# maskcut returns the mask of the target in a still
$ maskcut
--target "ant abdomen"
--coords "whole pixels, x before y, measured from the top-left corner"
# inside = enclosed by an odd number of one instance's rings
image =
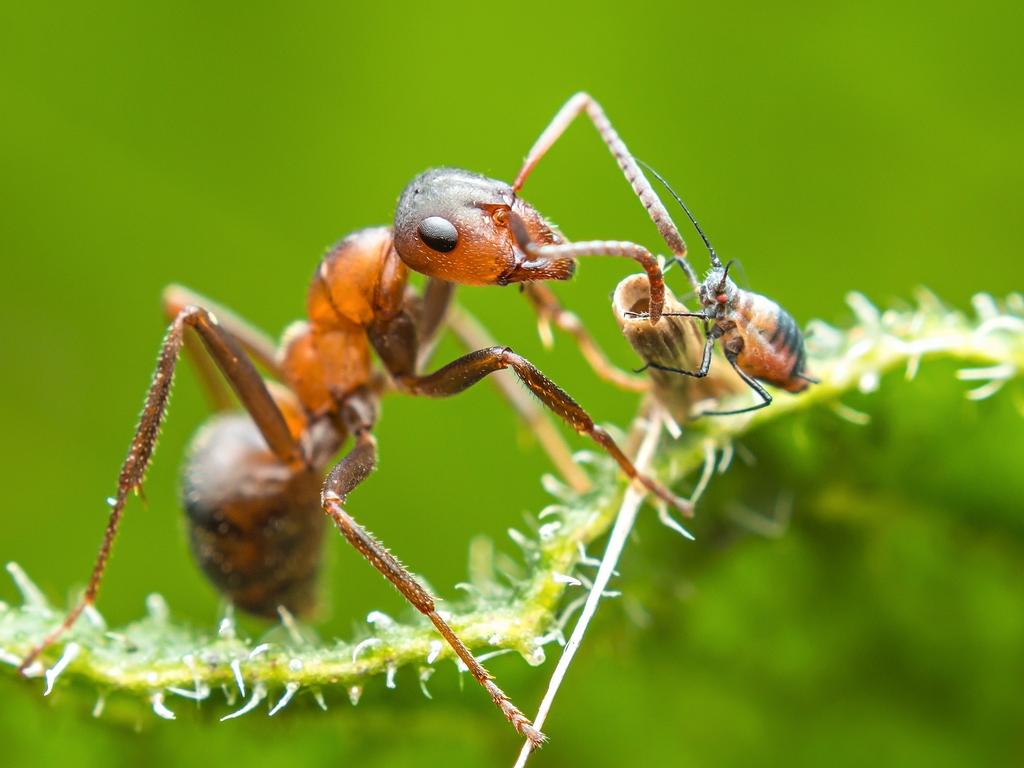
[[[321,476],[315,468],[290,469],[271,453],[252,419],[241,413],[217,415],[196,434],[188,453],[182,475],[183,504],[188,516],[191,545],[196,558],[207,577],[236,607],[256,615],[275,618],[279,605],[298,615],[308,614],[316,605],[316,585],[326,520],[320,505]]]

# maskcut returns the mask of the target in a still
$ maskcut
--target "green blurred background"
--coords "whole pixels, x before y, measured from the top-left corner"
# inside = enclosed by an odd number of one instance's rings
[[[456,165],[510,180],[528,146],[575,89],[593,92],[631,148],[672,180],[695,209],[723,257],[740,257],[750,286],[783,302],[799,320],[849,321],[843,294],[858,288],[882,304],[906,300],[920,283],[962,308],[976,291],[1020,288],[1023,106],[1019,3],[848,4],[643,3],[410,5],[142,3],[99,4],[6,4],[0,15],[0,235],[6,284],[0,307],[4,365],[0,397],[6,499],[0,560],[18,560],[52,597],[62,598],[85,579],[163,329],[159,291],[172,280],[201,291],[276,334],[303,311],[307,280],[325,247],[353,228],[389,222],[397,195],[411,176],[432,165]],[[547,725],[553,742],[534,762],[541,765],[1006,764],[1022,759],[1024,607],[1018,418],[1004,400],[965,406],[949,382],[948,441],[909,425],[863,436],[864,453],[884,444],[886,472],[864,483],[861,459],[841,454],[825,465],[794,455],[783,436],[751,447],[762,463],[720,483],[701,512],[718,524],[689,545],[644,516],[622,566],[625,600],[605,603]],[[0,678],[0,737],[6,764],[510,765],[519,744],[483,696],[444,669],[432,681],[434,701],[423,700],[408,669],[393,692],[372,684],[355,710],[335,690],[327,715],[303,704],[270,721],[258,715],[219,725],[222,702],[198,711],[177,700],[178,722],[162,723],[141,707],[127,718],[90,719],[91,701],[66,689],[44,701],[38,685]],[[352,499],[352,510],[444,594],[465,575],[468,542],[478,532],[496,537],[548,502],[537,481],[548,465],[491,387],[445,402],[389,399],[380,426],[381,468]],[[129,508],[99,606],[114,626],[139,616],[147,593],[160,591],[180,619],[212,626],[221,604],[189,559],[176,499],[178,457],[205,410],[196,379],[183,373],[147,488],[149,505]],[[525,195],[574,238],[613,237],[655,244],[656,234],[590,125],[576,125],[531,178]],[[500,339],[530,357],[607,423],[627,424],[637,402],[597,381],[562,337],[554,353],[541,349],[527,305],[513,289],[476,288],[458,296]],[[391,589],[345,545],[331,540],[323,635],[350,635],[369,610],[403,611]],[[629,266],[593,259],[559,292],[621,365],[635,362],[608,313],[608,295]],[[768,509],[781,488],[796,495],[795,523],[778,542],[747,535],[722,515],[735,492],[753,508]],[[534,712],[554,660],[536,670],[507,655],[492,666],[516,702]],[[897,422],[919,391],[895,381],[881,399]],[[951,476],[981,478],[983,503],[966,484],[943,484]],[[1005,425],[996,448],[985,442],[985,422]]]

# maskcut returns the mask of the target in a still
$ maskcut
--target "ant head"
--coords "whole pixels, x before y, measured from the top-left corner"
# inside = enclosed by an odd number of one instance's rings
[[[394,228],[394,243],[399,256],[408,267],[423,274],[455,283],[470,285],[505,284],[521,280],[519,267],[529,259],[519,247],[512,231],[513,222],[532,242],[542,245],[562,242],[560,235],[533,207],[516,196],[509,184],[460,169],[441,168],[429,170],[414,178],[403,191],[396,210]],[[534,271],[530,279],[567,279],[572,276],[574,264],[560,261],[553,265],[550,274],[539,275]]]
[[[739,290],[733,280],[727,275],[734,261],[730,261],[725,265],[718,264],[709,271],[699,289],[699,299],[703,307],[711,314],[721,313],[732,308],[737,297]]]

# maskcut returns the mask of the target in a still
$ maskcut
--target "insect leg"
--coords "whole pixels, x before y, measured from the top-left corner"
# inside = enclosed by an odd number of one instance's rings
[[[543,734],[532,726],[528,718],[512,704],[507,695],[494,683],[493,678],[437,612],[434,598],[397,559],[380,542],[349,515],[344,508],[349,493],[372,472],[377,462],[376,443],[371,433],[372,420],[360,412],[359,403],[351,401],[346,404],[344,417],[349,431],[355,436],[355,446],[330,472],[323,486],[322,505],[346,540],[389,580],[410,603],[430,620],[518,732],[527,737],[537,747],[545,740]]]
[[[258,426],[269,447],[283,463],[299,466],[304,461],[299,446],[290,433],[286,422],[256,369],[233,337],[218,325],[216,318],[206,310],[195,306],[187,306],[176,315],[164,340],[153,379],[146,396],[143,411],[119,475],[116,494],[112,501],[110,514],[102,542],[84,595],[65,617],[61,624],[30,650],[18,668],[22,673],[42,652],[72,626],[86,607],[94,603],[129,494],[140,488],[151,458],[165,413],[185,331],[189,326],[198,333],[205,347]]]
[[[543,410],[537,405],[536,400],[526,393],[514,378],[503,375],[491,379],[505,399],[535,436],[548,455],[553,465],[567,482],[577,491],[590,490],[590,481],[573,458],[570,448]],[[468,351],[496,345],[494,340],[483,326],[461,306],[455,306],[449,314],[448,325],[453,334]]]
[[[527,360],[506,347],[495,346],[478,350],[459,358],[433,373],[425,376],[403,376],[398,379],[399,386],[412,394],[430,397],[447,397],[463,391],[497,370],[512,368],[518,377],[545,405],[579,433],[588,436],[612,457],[627,476],[684,514],[692,515],[692,504],[672,494],[666,487],[644,474],[640,473],[607,432],[595,424],[589,414],[565,392]]]
[[[431,277],[427,280],[423,290],[422,298],[418,300],[420,308],[417,326],[417,340],[418,344],[417,361],[417,369],[423,369],[433,352],[439,338],[439,332],[447,320],[456,284]]]
[[[547,279],[548,267],[554,262],[561,260],[573,261],[584,256],[615,256],[629,258],[639,263],[647,273],[650,293],[649,315],[652,326],[660,319],[664,302],[665,285],[660,265],[647,248],[629,241],[599,240],[543,245],[533,242],[523,221],[518,215],[512,212],[509,219],[510,227],[517,244],[531,260],[518,265],[509,282],[527,282],[538,279]]]
[[[168,324],[186,307],[192,305],[205,307],[216,316],[222,328],[235,337],[246,351],[268,372],[280,379],[280,372],[277,366],[275,344],[270,338],[233,313],[215,304],[203,296],[182,286],[171,284],[164,289],[162,297],[163,310]],[[222,377],[218,375],[211,360],[203,351],[197,337],[186,333],[184,341],[187,355],[207,396],[211,409],[220,412],[231,410],[235,405]]]
[[[695,289],[699,284],[686,259],[686,245],[666,208],[627,147],[609,121],[601,106],[588,93],[580,92],[572,96],[559,111],[535,142],[513,184],[513,190],[518,192],[536,165],[562,135],[575,118],[585,112],[611,152],[637,196],[641,201],[672,253],[676,256]]]
[[[638,372],[651,368],[662,371],[680,374],[697,378],[702,378],[707,376],[710,368],[715,337],[709,335],[706,340],[701,363],[699,369],[692,371],[666,366],[652,362],[647,362]]]
[[[680,312],[671,312],[667,313],[663,313],[662,317],[686,317],[699,318],[704,320],[708,319],[706,314],[702,313]],[[629,311],[624,313],[624,316],[633,318],[648,319],[650,316],[648,312],[635,312]]]
[[[165,288],[162,296],[163,306],[169,322],[173,320],[182,310],[189,306],[204,307],[206,311],[215,316],[218,326],[231,335],[258,365],[276,378],[282,379],[282,373],[278,361],[277,346],[274,340],[235,313],[219,305],[202,295],[183,286],[172,284]]]
[[[611,363],[577,316],[573,313],[563,308],[554,293],[543,283],[525,283],[525,295],[537,313],[541,322],[550,323],[573,336],[584,357],[598,377],[626,391],[645,392],[650,389],[650,382],[645,379],[633,376],[621,370]]]
[[[713,416],[736,415],[755,411],[768,406],[772,401],[772,396],[757,380],[750,376],[738,366],[734,357],[728,357],[730,363],[741,379],[761,397],[762,402],[746,408],[727,411],[704,411],[697,416]]]
[[[438,339],[438,331],[444,324],[468,351],[496,344],[484,327],[460,305],[451,306],[454,284],[432,278],[427,281],[422,298],[413,298],[419,309],[412,314],[416,317],[417,373],[421,372],[430,359]],[[565,441],[533,399],[513,381],[501,375],[493,380],[500,393],[536,437],[563,478],[577,491],[587,491],[591,484],[585,473],[581,471]],[[388,344],[389,349],[403,344],[399,339],[397,344]]]

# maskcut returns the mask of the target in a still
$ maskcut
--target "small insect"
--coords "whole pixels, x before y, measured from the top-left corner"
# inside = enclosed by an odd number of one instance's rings
[[[803,336],[793,317],[777,303],[762,295],[740,289],[728,275],[733,261],[723,265],[701,227],[684,202],[663,177],[647,165],[643,164],[666,188],[683,209],[708,249],[712,267],[703,281],[699,283],[683,257],[676,257],[676,261],[688,276],[703,310],[697,313],[681,312],[665,312],[664,317],[691,317],[703,320],[706,340],[699,369],[691,371],[648,361],[641,371],[650,368],[700,378],[707,376],[710,368],[714,343],[718,339],[726,358],[743,381],[758,394],[762,401],[746,408],[724,411],[703,411],[698,416],[719,416],[740,414],[754,411],[772,404],[772,395],[761,385],[763,381],[794,393],[803,391],[812,383],[820,383],[805,373],[806,356]],[[630,313],[630,317],[648,317],[649,313]]]
[[[380,395],[388,391],[433,398],[456,395],[497,371],[510,367],[541,404],[606,451],[630,479],[686,514],[693,506],[636,468],[630,459],[578,403],[527,360],[508,347],[487,343],[433,372],[423,373],[437,335],[446,322],[459,337],[475,344],[480,335],[446,314],[456,285],[521,285],[540,315],[574,334],[597,373],[612,380],[615,369],[600,357],[586,333],[539,282],[570,279],[581,255],[630,257],[645,269],[650,285],[650,321],[657,322],[665,296],[660,264],[644,246],[610,239],[571,243],[518,194],[532,169],[579,114],[587,113],[675,255],[685,256],[685,245],[667,211],[595,100],[581,92],[568,101],[537,140],[512,185],[460,169],[431,169],[411,180],[398,201],[393,226],[362,229],[341,240],[320,260],[307,293],[307,319],[288,328],[279,345],[233,314],[178,286],[164,292],[164,310],[171,320],[140,420],[119,476],[107,527],[85,593],[59,626],[30,651],[19,668],[24,670],[94,603],[128,497],[140,489],[157,440],[181,349],[188,345],[201,378],[219,412],[194,437],[183,474],[183,495],[193,551],[206,575],[239,609],[270,617],[282,606],[301,615],[314,607],[322,539],[327,520],[431,622],[517,730],[537,745],[543,740],[436,610],[434,598],[392,554],[347,512],[348,496],[377,466],[374,432]],[[517,391],[508,398],[539,435],[546,421],[532,400]],[[549,427],[546,448],[566,476],[576,468],[558,433]],[[410,270],[428,277],[421,296],[409,285]],[[350,437],[353,445],[323,478],[325,469]],[[512,473],[505,467],[493,478],[496,492]],[[245,409],[234,412],[225,380]]]

